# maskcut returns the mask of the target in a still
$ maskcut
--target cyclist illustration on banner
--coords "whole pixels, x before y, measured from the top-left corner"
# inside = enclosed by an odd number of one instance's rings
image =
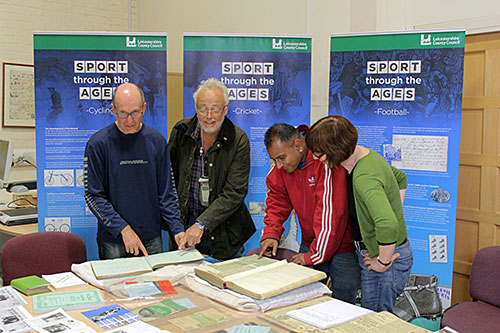
[[[74,179],[73,172],[72,168],[67,170],[44,170],[44,182],[45,186],[73,186],[74,184]]]

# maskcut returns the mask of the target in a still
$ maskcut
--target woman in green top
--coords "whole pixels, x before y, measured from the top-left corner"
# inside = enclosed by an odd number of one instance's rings
[[[349,200],[348,198],[349,214],[352,225],[354,244],[362,272],[362,306],[377,311],[392,311],[397,296],[401,294],[409,276],[413,261],[412,251],[408,241],[402,206],[406,189],[406,175],[401,171],[389,165],[385,159],[373,150],[357,145],[358,135],[356,128],[349,120],[340,116],[329,116],[321,119],[312,126],[306,137],[307,145],[315,157],[333,169],[341,164],[348,172]]]

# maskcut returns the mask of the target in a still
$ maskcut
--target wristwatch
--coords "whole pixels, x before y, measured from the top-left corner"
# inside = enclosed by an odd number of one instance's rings
[[[196,221],[195,224],[200,230],[205,230],[206,226],[201,222],[200,221]]]
[[[388,263],[384,263],[381,261],[379,256],[378,255],[377,260],[380,264],[384,266],[388,266],[391,265],[392,261],[391,261]]]

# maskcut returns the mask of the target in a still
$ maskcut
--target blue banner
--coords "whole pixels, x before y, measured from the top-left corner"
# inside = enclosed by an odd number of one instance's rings
[[[249,190],[246,200],[258,232],[244,245],[247,251],[259,247],[261,232],[264,226],[262,221],[265,214],[265,197],[267,189],[265,179],[269,170],[270,162],[264,143],[264,135],[267,129],[275,123],[282,122],[297,125],[310,123],[311,65],[311,37],[246,36],[185,35],[184,43],[184,117],[195,116],[195,105],[192,96],[202,80],[213,77],[219,79],[228,87],[229,95],[228,117],[248,134],[251,146],[251,169],[249,183]]]
[[[159,130],[166,136],[167,132],[166,59],[166,35],[121,34],[105,33],[95,34],[59,33],[35,33],[34,38],[36,140],[37,154],[37,174],[39,231],[59,231],[70,232],[80,235],[86,242],[88,260],[98,258],[96,241],[97,221],[85,204],[83,185],[83,156],[86,143],[92,134],[115,121],[111,108],[112,91],[119,85],[126,82],[135,83],[143,89],[148,106],[142,121]],[[168,237],[164,237],[164,248],[168,241]],[[131,194],[130,200],[134,200],[135,195]]]
[[[443,307],[450,306],[453,268],[458,179],[465,31],[435,31],[374,34],[342,35],[332,36],[331,43],[329,114],[339,114],[351,120],[359,132],[359,145],[371,148],[381,154],[394,166],[404,171],[409,179],[404,206],[404,215],[414,256],[413,273],[435,275],[439,278],[439,289]]]

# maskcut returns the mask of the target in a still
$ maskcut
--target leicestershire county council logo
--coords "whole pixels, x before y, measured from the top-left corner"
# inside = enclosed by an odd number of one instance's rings
[[[272,43],[272,48],[275,49],[281,49],[283,48],[282,39],[275,40],[277,39],[273,38]]]
[[[428,34],[426,38],[425,34],[421,34],[421,38],[420,45],[425,46],[431,45],[431,34]]]
[[[126,37],[126,46],[129,47],[137,47],[136,38],[137,37]]]

